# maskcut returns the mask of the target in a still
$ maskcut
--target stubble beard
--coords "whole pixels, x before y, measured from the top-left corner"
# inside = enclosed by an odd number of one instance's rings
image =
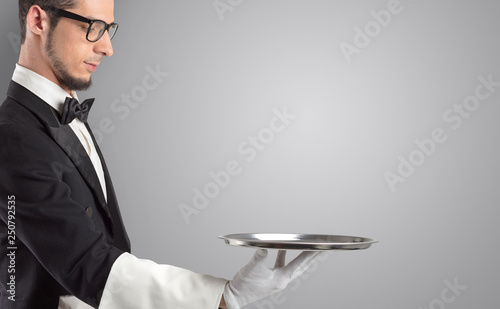
[[[54,73],[59,82],[64,85],[69,89],[74,91],[78,91],[87,90],[92,84],[92,80],[90,77],[88,80],[74,77],[68,70],[66,65],[58,55],[54,47],[54,38],[53,34],[54,32],[53,30],[49,33],[47,42],[45,47],[47,54],[49,58],[52,62]]]

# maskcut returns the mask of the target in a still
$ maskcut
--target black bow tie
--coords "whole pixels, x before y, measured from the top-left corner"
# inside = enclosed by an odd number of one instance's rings
[[[95,99],[94,98],[86,100],[80,104],[76,98],[67,97],[64,104],[61,119],[61,124],[68,124],[72,122],[76,118],[80,119],[81,121],[86,122],[87,120],[88,114],[93,103]]]

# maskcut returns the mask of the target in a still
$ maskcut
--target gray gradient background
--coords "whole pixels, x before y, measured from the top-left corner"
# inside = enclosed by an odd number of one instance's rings
[[[317,0],[231,1],[233,9],[219,17],[212,1],[116,1],[114,18],[121,25],[114,42],[115,56],[105,60],[94,75],[94,87],[79,97],[98,97],[89,121],[95,129],[106,118],[114,129],[100,138],[136,256],[230,279],[248,261],[254,250],[227,246],[216,236],[235,232],[289,232],[357,235],[376,238],[381,242],[364,251],[335,252],[277,298],[252,305],[247,308],[353,308],[441,308],[441,293],[446,287],[445,280],[467,286],[446,308],[497,308],[500,284],[499,205],[500,196],[499,87],[455,131],[442,114],[474,93],[480,75],[500,82],[499,1],[401,0],[402,11],[348,63],[339,46],[343,42],[353,44],[356,26],[362,29],[375,18],[369,12],[385,9],[390,1],[321,1]],[[11,38],[18,34],[17,0],[0,3],[1,92],[5,93],[18,54]],[[442,128],[448,138],[402,183],[397,184],[393,193],[384,178],[385,171],[397,172],[399,155],[407,158],[417,147],[413,140],[429,138],[435,128]],[[177,207],[182,203],[192,206],[193,188],[202,189],[212,181],[208,173],[221,170],[234,159],[243,170],[187,224]],[[285,109],[296,116],[250,163],[237,149],[239,144],[268,126],[275,109]],[[147,96],[125,114],[111,108],[111,102],[138,91],[148,73],[147,66],[170,73],[157,88],[141,94]]]

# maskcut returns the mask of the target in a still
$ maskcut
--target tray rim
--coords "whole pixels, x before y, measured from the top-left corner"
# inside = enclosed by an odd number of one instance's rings
[[[314,251],[335,250],[354,250],[367,249],[373,244],[378,242],[378,240],[365,237],[345,235],[327,234],[293,233],[283,233],[274,232],[270,233],[236,233],[221,235],[217,238],[223,239],[227,245],[233,246],[257,248],[273,249],[294,250]],[[343,237],[355,239],[359,239],[362,241],[352,242],[298,242],[293,240],[278,242],[270,240],[258,239],[238,239],[238,236],[247,235],[260,235],[292,235],[290,236],[304,235],[316,237]]]

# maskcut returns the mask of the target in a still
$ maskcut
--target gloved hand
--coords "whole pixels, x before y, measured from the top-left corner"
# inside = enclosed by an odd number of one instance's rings
[[[238,309],[250,303],[282,290],[294,279],[301,275],[314,260],[320,252],[318,251],[304,251],[285,266],[286,251],[280,250],[277,256],[274,268],[269,269],[265,264],[268,253],[266,249],[257,250],[248,264],[242,268],[226,286],[224,290],[224,297],[226,305],[228,309]]]

